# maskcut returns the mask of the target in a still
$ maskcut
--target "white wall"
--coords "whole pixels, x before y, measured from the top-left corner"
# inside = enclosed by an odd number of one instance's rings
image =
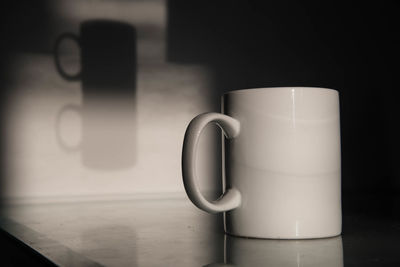
[[[121,195],[142,192],[183,192],[183,188],[180,167],[182,142],[185,129],[192,117],[199,113],[216,109],[210,104],[212,77],[212,73],[202,66],[170,64],[165,61],[166,35],[166,2],[158,0],[144,1],[65,1],[54,1],[53,8],[55,23],[48,41],[53,42],[58,34],[67,31],[79,33],[79,23],[89,19],[104,18],[119,20],[135,26],[138,33],[138,65],[136,103],[136,111],[127,109],[120,100],[102,99],[98,104],[103,107],[96,111],[93,107],[90,115],[83,115],[78,112],[69,111],[62,114],[59,121],[59,130],[57,130],[57,117],[63,108],[69,105],[82,106],[81,82],[67,82],[55,70],[52,54],[20,53],[10,67],[11,81],[8,88],[11,93],[7,111],[6,134],[7,147],[5,151],[6,170],[7,176],[5,198],[22,198],[64,196]],[[200,163],[199,174],[205,178],[202,182],[202,186],[206,191],[212,188],[215,171],[219,162],[215,157],[213,129],[201,141]],[[120,129],[109,134],[97,151],[89,151],[88,147],[82,146],[74,152],[62,147],[57,137],[70,146],[86,141],[87,133],[107,131],[114,127]],[[62,56],[65,69],[79,69],[79,50],[72,45],[65,49]],[[115,161],[114,168],[99,168],[85,164],[85,157],[90,157],[94,160],[102,160]],[[120,146],[121,157],[114,157],[103,154],[111,149],[114,142]],[[118,161],[134,154],[134,160],[123,167],[118,167]],[[107,105],[119,106],[114,113],[108,112]],[[94,120],[99,122],[93,127]],[[131,130],[132,140],[128,137]]]

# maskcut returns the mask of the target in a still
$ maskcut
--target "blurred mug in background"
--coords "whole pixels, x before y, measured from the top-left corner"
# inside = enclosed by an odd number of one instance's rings
[[[82,89],[82,101],[81,105],[69,104],[60,109],[56,121],[56,136],[59,144],[65,151],[81,151],[83,164],[88,167],[96,169],[119,169],[133,166],[135,162],[136,140],[136,87],[137,65],[136,40],[136,31],[134,27],[126,23],[107,20],[92,20],[81,23],[79,36],[73,33],[65,33],[60,35],[55,42],[54,54],[55,64],[60,76],[69,81],[81,81]],[[65,71],[62,62],[61,52],[62,44],[67,40],[71,40],[77,43],[80,48],[80,60],[81,70],[75,73],[69,73]],[[61,129],[65,126],[62,119],[70,112],[78,113],[82,122],[80,141],[74,144],[67,142],[68,137]]]

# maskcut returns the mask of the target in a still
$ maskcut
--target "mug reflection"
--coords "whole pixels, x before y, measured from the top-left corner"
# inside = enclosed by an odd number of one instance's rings
[[[342,240],[341,236],[331,238],[319,239],[297,240],[283,240],[261,239],[254,239],[242,238],[225,235],[224,244],[224,263],[212,263],[204,266],[210,267],[221,266],[276,266],[291,267],[298,266],[315,267],[319,266],[338,267],[343,267],[343,253]]]

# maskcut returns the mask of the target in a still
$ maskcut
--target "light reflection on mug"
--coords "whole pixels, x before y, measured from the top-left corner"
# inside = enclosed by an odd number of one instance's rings
[[[341,236],[331,238],[319,239],[297,240],[283,240],[261,239],[254,239],[242,238],[225,235],[224,246],[224,263],[214,263],[207,265],[207,267],[228,266],[271,266],[294,267],[302,266],[305,267],[318,267],[322,266],[331,267],[343,267],[343,249]]]

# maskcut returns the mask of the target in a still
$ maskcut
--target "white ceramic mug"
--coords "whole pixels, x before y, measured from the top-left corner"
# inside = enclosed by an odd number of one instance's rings
[[[222,98],[222,109],[224,114],[216,113],[207,113],[199,115],[190,122],[185,134],[182,156],[182,170],[185,189],[192,202],[202,210],[212,213],[224,212],[225,232],[237,236],[261,238],[288,239],[320,238],[339,235],[341,231],[341,162],[340,139],[339,96],[337,91],[332,89],[309,87],[276,87],[239,90],[226,93]],[[216,201],[207,201],[201,193],[197,184],[195,168],[197,144],[203,130],[211,121],[221,127],[227,137],[223,143],[223,162],[225,166],[223,174],[224,194]]]

